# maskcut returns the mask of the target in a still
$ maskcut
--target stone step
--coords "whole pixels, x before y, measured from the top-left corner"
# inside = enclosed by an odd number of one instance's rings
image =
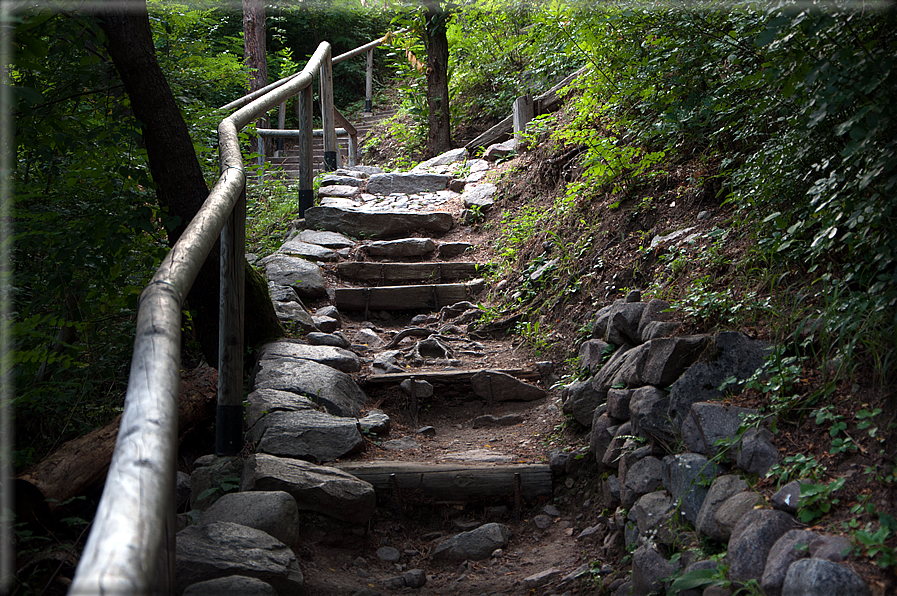
[[[342,262],[337,265],[337,274],[340,278],[361,281],[378,281],[382,283],[394,284],[398,282],[435,281],[470,279],[481,275],[491,267],[489,263],[460,262],[428,263],[394,263],[372,262]]]
[[[379,311],[434,310],[468,300],[480,293],[485,288],[485,282],[481,279],[466,283],[389,286],[366,288],[335,288],[334,305],[339,309],[358,311],[374,310]]]
[[[452,213],[441,211],[418,212],[405,210],[387,211],[379,211],[331,206],[319,206],[310,208],[305,211],[307,229],[313,229],[338,232],[354,238],[383,238],[405,236],[411,233],[420,232],[424,230],[439,233],[446,233],[453,227]]]

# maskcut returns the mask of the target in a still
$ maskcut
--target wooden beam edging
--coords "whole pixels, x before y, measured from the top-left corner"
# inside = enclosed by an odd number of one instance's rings
[[[388,491],[391,476],[401,491],[418,491],[429,496],[454,501],[482,497],[494,497],[513,496],[515,492],[515,475],[519,474],[521,495],[528,500],[551,495],[553,487],[550,466],[546,464],[448,464],[444,463],[371,461],[338,463],[335,467],[371,484],[378,491]]]
[[[536,369],[529,369],[483,369],[440,371],[419,371],[404,373],[392,373],[374,374],[361,377],[359,383],[363,385],[392,384],[397,384],[413,376],[417,379],[443,383],[468,383],[473,376],[481,372],[503,373],[521,380],[538,381],[542,378],[541,373]]]

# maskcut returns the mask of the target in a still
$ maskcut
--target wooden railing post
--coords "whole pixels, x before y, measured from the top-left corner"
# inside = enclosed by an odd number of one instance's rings
[[[336,170],[339,166],[339,155],[337,143],[333,105],[333,82],[332,57],[329,53],[325,58],[320,70],[320,94],[324,148],[324,170],[329,171]]]
[[[236,455],[241,451],[243,444],[243,353],[244,334],[243,325],[244,305],[246,190],[244,184],[239,197],[220,235],[220,268],[219,347],[218,401],[216,417],[216,455]]]
[[[314,175],[313,166],[313,121],[312,117],[313,105],[313,89],[310,84],[296,96],[296,110],[300,134],[298,146],[299,154],[299,217],[304,217],[305,210],[313,206],[313,179]]]
[[[280,104],[278,118],[278,127],[281,131],[285,129],[286,105],[286,101]],[[282,136],[277,139],[276,150],[279,151],[283,151],[284,147],[284,140]]]
[[[367,51],[366,78],[366,88],[365,111],[370,113],[372,110],[373,69],[373,58],[374,50],[372,48]]]

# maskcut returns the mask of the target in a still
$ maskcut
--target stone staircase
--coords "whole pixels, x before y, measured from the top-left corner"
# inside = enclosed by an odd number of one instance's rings
[[[266,163],[278,169],[276,175],[284,179],[293,179],[298,177],[299,162],[298,151],[290,148],[295,142],[291,139],[286,139],[284,150],[276,151],[272,156],[267,158]],[[368,132],[379,122],[391,117],[397,113],[397,108],[386,108],[371,112],[362,112],[358,121],[352,122],[358,131],[359,148],[363,143],[364,139]],[[313,166],[315,175],[324,171],[323,156],[324,150],[322,137],[316,135],[313,139]],[[345,135],[337,138],[339,150],[343,164],[348,164],[349,139]]]
[[[393,437],[391,415],[373,407],[369,395],[401,391],[406,415],[413,420],[443,392],[465,391],[485,403],[492,413],[473,421],[472,430],[521,423],[522,416],[503,414],[510,403],[519,410],[544,397],[552,381],[551,366],[489,367],[490,357],[508,351],[505,342],[471,334],[484,312],[474,303],[486,286],[483,276],[491,264],[474,258],[487,252],[469,240],[471,214],[489,211],[495,186],[481,180],[492,164],[483,160],[469,160],[462,148],[424,163],[411,172],[387,174],[367,167],[338,170],[322,179],[318,206],[305,210],[305,229],[296,230],[277,252],[261,260],[279,319],[304,339],[281,339],[260,348],[246,408],[247,457],[206,456],[197,460],[189,481],[177,544],[177,593],[199,594],[271,589],[280,594],[298,592],[307,582],[290,547],[309,543],[309,528],[324,527],[322,540],[358,541],[378,506],[410,493],[433,499],[463,500],[501,497],[512,503],[518,515],[524,502],[552,495],[552,477],[548,464],[522,460],[512,449],[462,449],[442,444],[424,451],[421,440],[445,429],[424,428],[402,437]],[[486,556],[507,545],[509,529],[501,523],[491,523],[435,544],[426,556],[447,562]],[[427,576],[420,568],[391,579],[394,588],[421,587]],[[470,547],[489,550],[471,556]]]

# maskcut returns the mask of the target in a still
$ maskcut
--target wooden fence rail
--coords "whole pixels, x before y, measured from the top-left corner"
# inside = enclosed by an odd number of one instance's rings
[[[128,388],[114,453],[96,515],[69,593],[77,595],[174,593],[175,490],[182,306],[199,270],[218,238],[221,242],[221,264],[219,370],[216,452],[220,455],[237,453],[242,446],[243,278],[245,254],[246,176],[237,132],[291,97],[299,95],[307,141],[306,162],[311,173],[311,110],[312,84],[318,72],[332,72],[331,45],[322,41],[303,70],[223,108],[238,110],[221,121],[218,130],[220,176],[205,202],[141,294]],[[324,134],[335,138],[331,91],[322,108],[326,114]],[[326,86],[332,83],[329,76],[320,77]]]

